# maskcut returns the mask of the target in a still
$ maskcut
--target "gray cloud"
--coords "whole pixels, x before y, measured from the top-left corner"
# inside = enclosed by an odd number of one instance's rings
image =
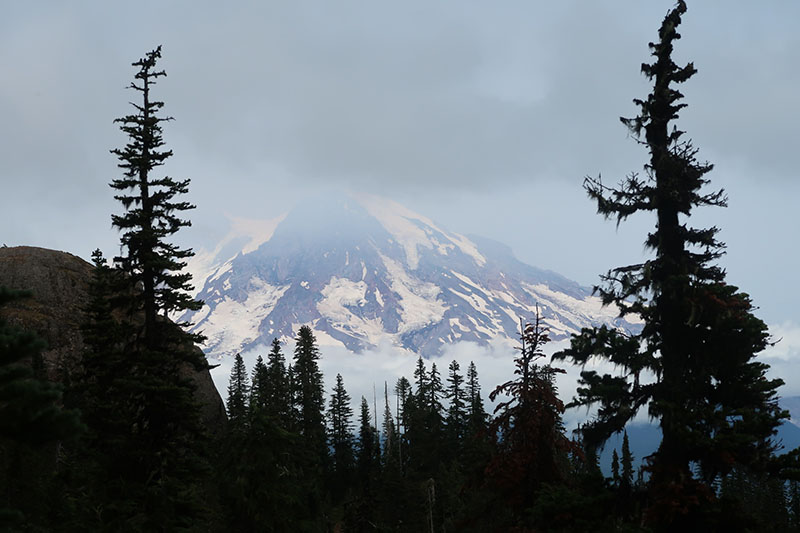
[[[175,121],[166,126],[166,141],[176,154],[166,172],[193,180],[190,199],[198,204],[193,228],[183,236],[190,245],[224,235],[227,215],[272,217],[312,187],[357,188],[395,196],[456,231],[482,233],[510,243],[523,259],[589,283],[608,268],[638,260],[648,220],[615,232],[594,215],[579,186],[584,175],[601,173],[609,182],[640,168],[647,154],[628,137],[617,117],[637,112],[630,99],[646,95],[649,83],[637,72],[670,2],[482,2],[434,3],[415,0],[393,4],[348,0],[337,2],[243,2],[229,5],[207,2],[137,2],[132,4],[33,2],[6,5],[0,24],[0,62],[4,73],[0,91],[0,241],[65,249],[87,256],[96,245],[113,254],[117,237],[110,229],[109,213],[120,211],[107,184],[117,171],[109,150],[125,142],[111,120],[128,111],[130,63],[161,42],[168,76],[156,89]],[[800,110],[796,93],[800,47],[795,25],[800,5],[784,0],[763,7],[745,2],[708,2],[691,4],[675,54],[683,60],[694,60],[700,73],[683,88],[689,105],[680,123],[717,168],[711,179],[731,192],[731,209],[706,220],[730,229],[721,236],[732,246],[725,265],[759,297],[758,303],[789,313],[794,301],[784,271],[796,271],[799,254],[769,242],[790,243],[798,221],[790,200],[796,191],[794,154]]]

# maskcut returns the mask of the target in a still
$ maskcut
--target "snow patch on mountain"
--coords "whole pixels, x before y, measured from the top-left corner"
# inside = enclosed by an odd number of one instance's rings
[[[402,324],[398,329],[398,333],[403,333],[421,328],[433,323],[441,321],[448,307],[438,297],[441,292],[440,288],[432,283],[425,283],[408,275],[398,262],[380,254],[381,259],[387,270],[391,283],[390,288],[398,297],[401,310],[401,320]]]
[[[293,338],[302,324],[312,325],[321,345],[340,346],[357,353],[383,345],[396,346],[427,357],[437,356],[452,342],[473,342],[482,345],[495,341],[515,345],[521,321],[530,321],[539,309],[555,340],[563,339],[585,327],[604,324],[624,330],[636,329],[638,324],[620,319],[615,308],[602,306],[599,298],[591,296],[591,290],[554,273],[520,263],[505,245],[476,237],[470,238],[442,230],[430,220],[390,201],[369,195],[341,198],[324,198],[322,202],[306,201],[287,215],[261,224],[236,224],[225,241],[195,264],[201,286],[196,296],[206,303],[200,311],[187,313],[180,319],[196,323],[195,330],[207,334],[206,354],[219,358],[269,343],[275,337],[285,341]]]
[[[566,317],[576,324],[613,321],[619,317],[619,308],[615,305],[604,306],[600,298],[592,295],[579,299],[570,296],[553,290],[545,284],[531,285],[523,282],[524,289],[545,305],[549,305],[554,308],[567,309]],[[640,318],[631,316],[625,320],[632,324],[642,324],[643,322]]]
[[[323,318],[327,319],[332,327],[345,331],[364,341],[368,345],[376,345],[384,335],[384,327],[379,317],[373,318],[366,318],[359,315],[358,310],[367,304],[367,284],[363,281],[355,282],[345,278],[333,277],[330,281],[320,292],[322,299],[316,305],[317,309]]]
[[[249,219],[237,217],[228,217],[230,226],[228,233],[215,247],[212,251],[202,249],[196,252],[194,256],[188,260],[186,270],[192,275],[192,279],[197,283],[207,280],[210,276],[215,276],[212,280],[220,277],[230,269],[232,261],[238,253],[245,254],[250,253],[269,240],[278,226],[287,215],[285,214],[267,220]]]
[[[240,350],[243,345],[253,342],[259,338],[259,328],[262,322],[270,313],[276,304],[289,288],[289,284],[281,287],[271,285],[254,276],[250,281],[245,301],[237,301],[226,295],[213,306],[206,306],[196,323],[195,328],[203,332],[208,337],[205,344],[216,346],[218,350],[228,353],[234,353]]]
[[[404,249],[408,266],[413,270],[417,268],[419,263],[419,247],[437,251],[440,255],[448,255],[448,250],[457,247],[465,254],[473,258],[480,267],[486,263],[486,258],[480,253],[475,245],[463,236],[451,233],[447,234],[436,226],[433,221],[408,209],[397,203],[387,199],[373,195],[362,193],[357,196],[369,214],[376,218]],[[441,242],[435,235],[439,235],[451,242]]]

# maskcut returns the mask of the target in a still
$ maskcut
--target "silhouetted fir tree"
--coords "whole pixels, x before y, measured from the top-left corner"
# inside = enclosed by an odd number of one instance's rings
[[[382,426],[383,450],[382,454],[384,465],[392,462],[399,467],[398,446],[398,440],[394,418],[389,402],[388,389],[388,385],[385,381],[384,394],[384,414]]]
[[[284,430],[259,402],[263,394],[258,392],[266,371],[266,367],[262,361],[254,371],[254,384],[251,390],[250,409],[242,421],[243,414],[234,415],[227,426],[222,445],[225,452],[219,455],[217,477],[221,487],[220,496],[225,512],[226,531],[270,531],[277,532],[297,530],[308,514],[306,484],[301,459],[294,456],[300,440],[298,436]],[[241,394],[242,377],[247,375],[242,361],[232,367],[230,380],[231,384],[228,406],[232,407],[230,398]],[[237,400],[234,412],[242,410],[242,400]]]
[[[407,520],[407,515],[409,508],[409,486],[404,478],[399,456],[399,441],[392,411],[390,406],[388,392],[388,383],[384,385],[384,409],[382,427],[381,475],[378,490],[378,505],[381,523],[391,530],[402,526]]]
[[[361,401],[357,442],[356,465],[357,488],[359,493],[356,503],[348,508],[346,517],[348,530],[359,532],[375,531],[380,520],[379,501],[377,493],[379,489],[380,461],[380,445],[377,432],[372,423],[369,404],[362,395]]]
[[[285,358],[282,352],[280,340],[274,338],[268,355],[267,372],[265,387],[267,395],[267,413],[276,419],[281,427],[292,428],[292,386],[290,382],[290,376],[286,366]]]
[[[466,386],[466,393],[468,413],[467,418],[468,431],[471,435],[475,435],[485,430],[488,422],[488,415],[485,409],[481,394],[481,387],[478,378],[477,368],[472,360],[468,366]]]
[[[86,321],[81,327],[85,349],[69,398],[82,411],[82,415],[91,430],[87,438],[97,447],[105,446],[108,453],[121,443],[117,440],[126,438],[123,427],[128,421],[124,414],[130,406],[127,401],[133,391],[125,389],[132,384],[119,378],[127,373],[130,363],[123,349],[129,334],[124,325],[114,316],[119,298],[120,285],[124,283],[119,271],[109,267],[100,250],[96,249],[91,255],[94,267],[88,288],[88,302],[85,309]],[[102,437],[101,442],[96,439]]]
[[[626,334],[605,327],[583,330],[560,356],[582,365],[595,356],[611,362],[623,375],[601,375],[594,371],[583,371],[576,405],[600,404],[597,417],[582,429],[587,446],[599,446],[646,405],[650,416],[659,421],[664,438],[651,463],[649,520],[663,528],[697,527],[714,498],[711,486],[734,466],[765,464],[774,449],[769,440],[785,414],[779,409],[775,394],[782,381],[766,379],[767,365],[754,360],[767,344],[767,326],[753,315],[750,298],[724,282],[725,272],[713,263],[723,252],[723,245],[716,239],[717,228],[694,229],[685,222],[697,207],[727,205],[722,191],[702,193],[711,164],[698,162],[696,149],[672,123],[686,104],[679,103],[683,96],[675,87],[695,74],[693,63],[680,67],[672,61],[673,44],[680,36],[676,30],[686,9],[685,1],[680,0],[662,21],[658,42],[649,44],[655,61],[642,65],[642,71],[653,83],[653,90],[645,100],[635,100],[641,111],[638,117],[622,120],[634,137],[650,151],[650,162],[645,166],[646,180],[633,173],[615,189],[607,187],[598,179],[586,179],[585,189],[597,203],[599,213],[619,223],[635,213],[652,212],[656,217],[656,226],[645,242],[656,256],[644,263],[614,269],[604,276],[605,286],[597,288],[605,304],[617,304],[622,315],[638,315],[645,323],[640,334]],[[693,476],[689,463],[699,463],[701,476]],[[655,376],[655,381],[639,380],[642,373]]]
[[[354,446],[354,440],[352,432],[352,417],[353,413],[350,403],[351,399],[344,387],[342,375],[337,373],[336,382],[330,400],[328,412],[329,430],[329,446],[332,452],[331,471],[331,491],[334,501],[341,501],[346,498],[353,483],[353,477],[355,469]]]
[[[621,459],[621,473],[620,486],[629,491],[633,486],[633,463],[634,459],[630,449],[629,440],[627,431],[624,431],[623,436],[623,441],[621,451],[622,454]]]
[[[421,399],[425,397],[425,392],[428,387],[428,375],[423,358],[420,356],[417,361],[414,372],[416,391],[417,398]]]
[[[368,487],[373,484],[378,472],[380,465],[380,445],[377,432],[372,423],[369,405],[366,399],[362,396],[359,419],[358,447],[357,458],[357,465],[359,485],[363,487]]]
[[[200,341],[202,336],[189,334],[158,318],[159,313],[164,316],[187,310],[199,310],[203,304],[191,298],[191,274],[182,271],[186,265],[185,260],[195,255],[190,249],[184,250],[166,240],[180,229],[191,225],[190,221],[182,219],[177,214],[195,208],[189,202],[175,200],[177,196],[188,192],[189,179],[177,181],[169,177],[154,178],[151,173],[173,155],[172,150],[164,150],[161,124],[173,118],[158,116],[165,103],[152,99],[150,92],[159,77],[167,76],[164,70],[156,71],[156,64],[161,55],[160,46],[132,65],[139,69],[129,87],[142,95],[142,105],[133,103],[136,113],[114,120],[129,137],[129,143],[123,148],[110,151],[120,160],[118,165],[124,172],[123,177],[112,180],[110,186],[119,193],[114,197],[123,204],[125,211],[122,215],[112,215],[113,226],[122,232],[121,241],[125,254],[115,258],[115,262],[128,277],[128,283],[137,289],[130,293],[128,311],[132,314],[143,313],[143,323],[138,333],[148,349],[162,349],[165,339],[175,342]]]
[[[173,324],[166,317],[201,308],[201,303],[191,299],[191,275],[182,271],[192,253],[169,242],[168,238],[191,223],[178,215],[194,206],[177,198],[188,191],[189,180],[176,181],[169,177],[155,177],[152,173],[173,154],[164,148],[161,124],[171,119],[159,116],[163,103],[152,98],[151,91],[157,79],[167,74],[155,68],[161,53],[160,46],[132,65],[138,69],[130,87],[142,97],[141,104],[133,103],[134,113],[115,120],[129,139],[124,148],[112,150],[124,174],[110,183],[125,211],[121,215],[112,215],[112,225],[121,232],[121,255],[114,260],[122,275],[116,276],[112,303],[118,311],[125,337],[119,347],[129,365],[123,375],[115,375],[115,370],[103,368],[106,363],[115,364],[115,359],[92,358],[86,373],[110,376],[116,396],[105,400],[119,407],[118,417],[125,421],[115,428],[91,428],[95,430],[122,431],[116,435],[98,433],[96,442],[107,439],[119,441],[120,445],[114,452],[114,470],[106,472],[105,496],[107,501],[101,521],[104,528],[174,529],[194,526],[204,512],[200,494],[207,469],[203,451],[205,439],[190,379],[184,376],[187,364],[197,370],[208,369],[204,356],[194,345],[203,337],[183,330],[187,323]]]
[[[513,516],[513,525],[521,527],[531,527],[529,514],[538,493],[544,485],[562,483],[565,477],[568,454],[574,451],[576,447],[564,434],[562,419],[564,404],[558,397],[555,382],[555,375],[564,371],[547,364],[538,364],[537,360],[544,358],[542,348],[550,339],[537,311],[533,324],[527,324],[522,328],[520,354],[515,360],[515,379],[497,386],[489,397],[493,401],[506,394],[509,399],[497,403],[489,431],[494,435],[499,435],[498,448],[487,469],[487,482],[501,494]]]
[[[619,456],[615,447],[612,453],[611,472],[612,470],[612,481],[615,486],[619,486],[621,480],[620,475],[620,469]]]
[[[480,520],[481,515],[491,514],[491,507],[496,504],[491,493],[487,493],[483,490],[486,486],[485,475],[487,466],[494,450],[493,442],[495,437],[488,433],[488,416],[484,408],[477,369],[474,362],[470,362],[467,372],[466,387],[467,416],[466,425],[466,433],[461,454],[459,458],[461,467],[464,477],[464,488],[462,497],[464,511],[459,518],[460,527],[467,528],[467,524],[473,523]]]
[[[135,500],[124,497],[126,478],[123,473],[127,466],[119,462],[116,451],[129,446],[131,423],[140,405],[135,401],[140,387],[135,380],[127,378],[131,363],[125,349],[131,334],[126,324],[115,316],[126,291],[127,283],[120,271],[109,266],[101,251],[97,249],[91,254],[94,267],[88,287],[88,301],[84,310],[86,319],[81,328],[84,344],[80,365],[73,378],[64,403],[79,409],[89,429],[80,445],[73,451],[74,461],[69,470],[72,497],[76,500],[78,515],[75,519],[83,527],[90,529],[101,529],[112,516],[124,516],[133,512],[124,508],[135,505]],[[89,513],[84,511],[93,508],[103,509],[101,513]]]
[[[413,393],[411,385],[406,377],[402,376],[397,381],[395,385],[395,394],[397,399],[396,404],[396,428],[398,440],[398,456],[401,470],[405,468],[404,448],[408,445],[405,434],[406,424],[406,406]]]
[[[77,412],[60,408],[61,390],[58,386],[34,377],[32,364],[45,346],[45,342],[32,332],[23,331],[0,318],[0,496],[0,529],[7,531],[36,530],[49,527],[44,517],[53,509],[61,506],[51,498],[63,498],[63,494],[51,494],[48,488],[52,483],[57,457],[56,444],[77,438],[83,430]],[[12,291],[0,285],[0,307],[31,294],[21,291]]]
[[[434,474],[440,463],[443,431],[442,422],[443,422],[441,401],[443,394],[441,379],[434,363],[429,374],[420,356],[414,374],[416,381],[416,391],[413,396],[409,398],[404,409],[406,416],[406,433],[408,445],[408,454],[409,468],[414,477],[423,478]]]
[[[449,402],[445,423],[447,435],[447,441],[448,451],[451,458],[455,458],[460,454],[462,445],[467,431],[467,424],[468,412],[465,398],[466,394],[464,388],[464,378],[460,372],[460,367],[457,361],[453,360],[448,368],[447,387],[445,391],[445,397]]]
[[[231,372],[229,383],[227,391],[228,395],[226,403],[226,407],[230,426],[233,431],[245,431],[247,427],[250,389],[248,374],[243,360],[240,354],[236,354]]]
[[[257,411],[264,411],[268,400],[268,394],[267,367],[261,355],[258,355],[253,368],[250,383],[250,396],[248,401],[249,411],[252,416]]]
[[[287,429],[294,432],[299,433],[299,419],[300,421],[298,398],[298,392],[296,376],[293,365],[289,364],[287,367],[286,378],[286,382],[289,388],[288,394],[286,396],[288,403]]]
[[[427,408],[431,414],[436,414],[441,422],[443,411],[443,406],[441,401],[444,396],[444,390],[440,374],[435,363],[432,363],[430,372],[428,378],[428,383],[425,396],[425,400]]]
[[[308,444],[310,449],[321,456],[326,454],[324,415],[324,400],[323,377],[318,365],[320,354],[311,328],[307,326],[302,326],[297,336],[293,367],[295,382],[296,401],[298,410],[300,434]]]
[[[313,332],[309,326],[302,326],[297,334],[293,370],[293,390],[297,420],[297,429],[303,445],[296,453],[301,459],[306,483],[305,488],[308,512],[308,522],[303,527],[313,528],[318,527],[323,517],[323,497],[322,490],[327,466],[329,461],[324,419],[324,398],[323,377],[318,365],[320,355]]]

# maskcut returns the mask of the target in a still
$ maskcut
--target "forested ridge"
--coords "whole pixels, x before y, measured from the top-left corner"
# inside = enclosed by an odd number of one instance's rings
[[[634,173],[612,188],[596,177],[583,183],[599,214],[621,223],[638,212],[652,215],[656,223],[645,241],[651,260],[610,270],[596,289],[604,301],[645,324],[637,334],[602,327],[586,328],[549,362],[545,356],[549,329],[538,314],[523,321],[511,379],[483,390],[476,365],[451,362],[445,370],[419,357],[413,375],[382,384],[373,398],[350,398],[346,375],[323,376],[319,362],[323,356],[310,326],[299,327],[291,355],[277,338],[249,370],[237,354],[227,389],[227,422],[213,427],[202,420],[195,388],[184,369],[206,373],[210,367],[197,346],[204,338],[167,318],[203,305],[190,297],[191,277],[184,269],[193,252],[171,243],[195,206],[182,199],[191,182],[157,172],[172,155],[163,138],[164,104],[153,96],[167,73],[158,69],[160,46],[134,63],[132,112],[115,120],[129,141],[115,150],[120,175],[109,183],[121,208],[111,221],[120,234],[120,254],[109,261],[96,249],[82,332],[84,350],[77,364],[64,369],[61,385],[48,382],[41,370],[42,340],[0,317],[0,531],[438,531],[800,531],[800,449],[777,455],[776,429],[789,415],[778,406],[779,379],[767,379],[768,366],[756,357],[773,341],[746,293],[727,283],[718,261],[724,250],[716,229],[691,226],[695,208],[726,206],[723,190],[709,190],[712,167],[674,123],[686,105],[678,87],[697,73],[694,64],[678,65],[671,59],[687,4],[681,0],[664,18],[642,73],[652,82],[652,92],[635,102],[640,114],[621,121],[649,156],[643,175]],[[663,440],[653,456],[633,458],[625,425],[644,412],[662,431]],[[583,366],[576,398],[562,400],[555,383],[565,361]],[[592,417],[568,435],[562,417],[568,407],[594,407]],[[609,477],[603,475],[597,458],[610,436],[624,434],[621,449],[613,451]],[[0,287],[0,307],[31,295]],[[585,368],[597,359],[612,364],[613,375]]]

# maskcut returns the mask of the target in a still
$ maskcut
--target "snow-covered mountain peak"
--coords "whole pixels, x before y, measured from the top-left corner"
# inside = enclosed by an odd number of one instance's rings
[[[482,267],[486,262],[486,258],[478,251],[477,246],[465,237],[454,233],[449,234],[437,227],[433,221],[408,209],[394,201],[381,197],[364,193],[353,195],[363,206],[404,248],[408,266],[412,269],[416,269],[418,265],[420,247],[434,250],[443,255],[447,255],[448,251],[456,247],[465,254],[473,258],[478,265]]]
[[[191,274],[197,289],[201,289],[204,282],[221,268],[230,263],[239,253],[246,254],[253,252],[270,239],[278,225],[285,219],[286,213],[271,219],[250,219],[238,217],[229,217],[230,228],[227,234],[211,251],[203,249],[199,250],[188,262],[187,269]]]
[[[239,221],[213,252],[199,254],[193,265],[199,290],[197,296],[205,302],[202,310],[184,316],[208,337],[206,352],[211,356],[225,356],[260,345],[268,345],[273,337],[292,338],[301,324],[312,325],[321,344],[340,344],[354,351],[389,343],[426,356],[439,353],[445,344],[463,341],[485,344],[497,338],[515,342],[520,318],[529,321],[538,305],[556,340],[578,331],[582,327],[603,323],[625,328],[637,327],[617,318],[616,310],[602,307],[589,290],[559,275],[518,262],[508,248],[494,242],[445,231],[429,219],[394,202],[375,196],[361,194],[307,199],[284,216],[265,222]]]

